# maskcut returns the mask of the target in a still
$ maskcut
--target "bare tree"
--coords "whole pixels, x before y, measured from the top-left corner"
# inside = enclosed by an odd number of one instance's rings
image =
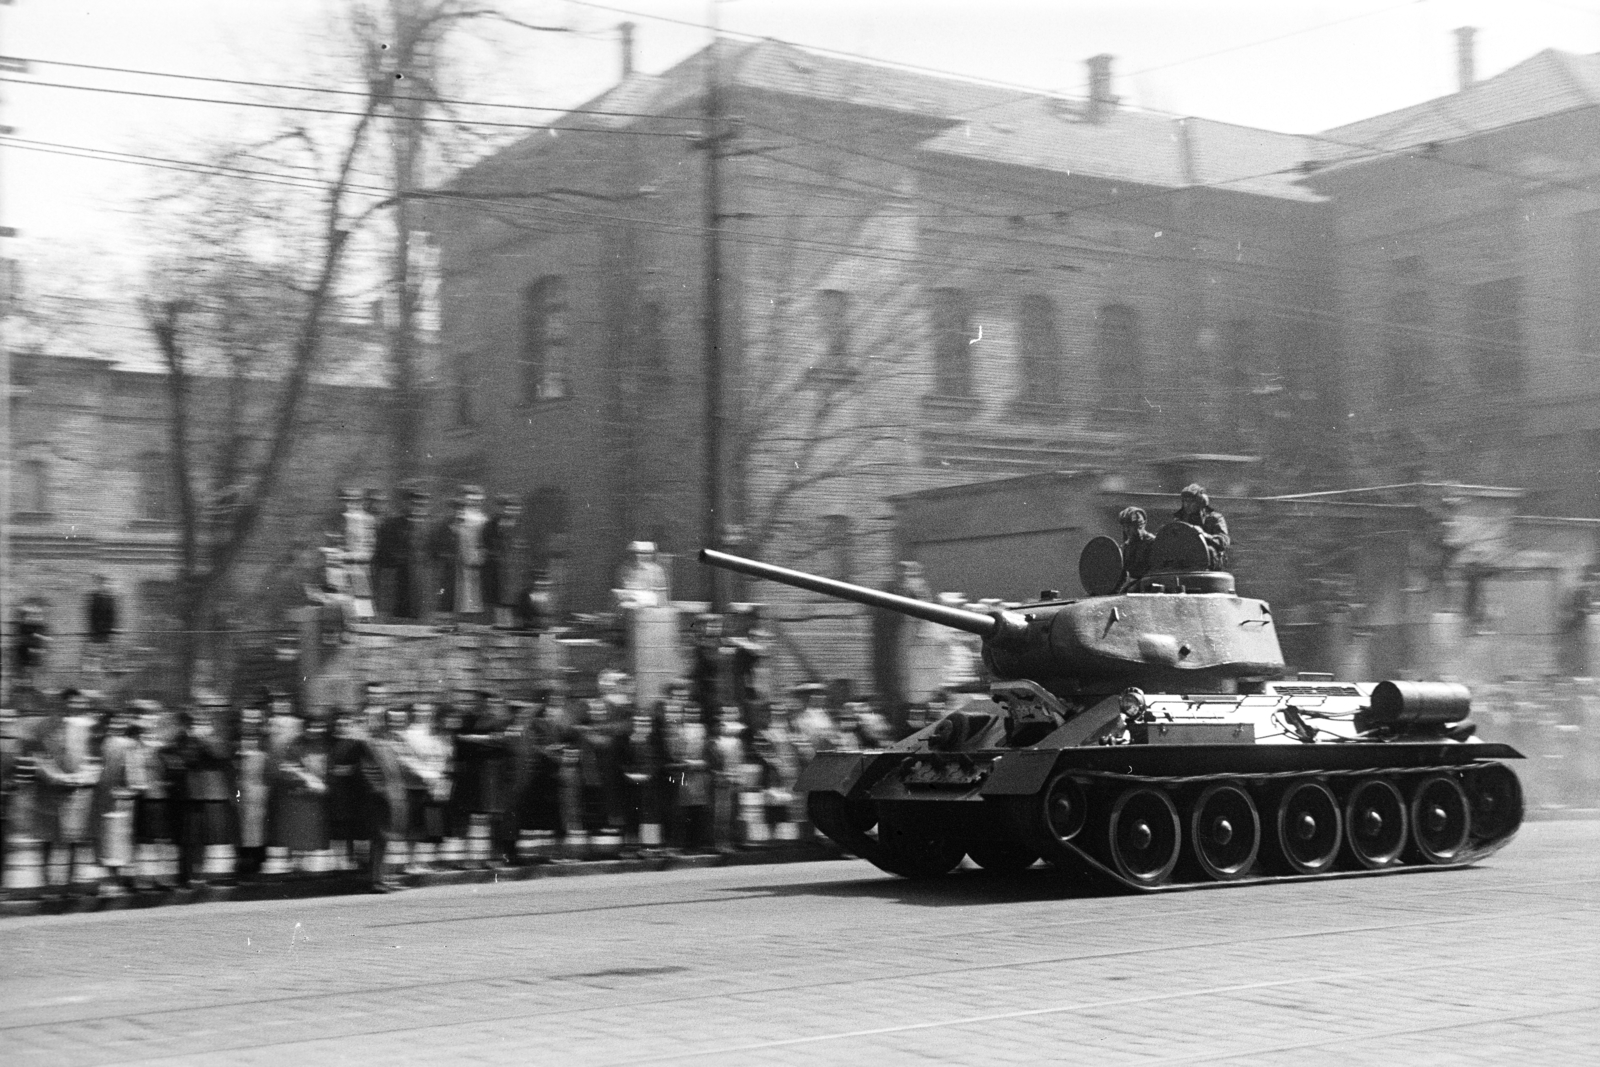
[[[180,207],[191,209],[188,247],[157,270],[143,308],[166,371],[164,382],[169,404],[167,428],[180,535],[180,559],[175,608],[187,636],[179,644],[184,688],[192,681],[203,631],[245,547],[258,528],[296,440],[306,395],[325,348],[350,239],[372,214],[373,204],[358,205],[352,179],[357,162],[368,145],[380,95],[374,90],[342,136],[316,207],[300,227],[263,209],[257,186],[217,179],[180,199]],[[275,140],[295,149],[301,166],[315,169],[324,148],[312,131],[302,128]],[[272,382],[271,396],[257,398],[262,418],[252,418],[252,393],[261,382]]]

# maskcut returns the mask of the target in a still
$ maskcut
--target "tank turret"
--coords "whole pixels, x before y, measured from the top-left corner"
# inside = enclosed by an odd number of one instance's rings
[[[707,549],[699,557],[710,565],[954,628],[982,637],[992,702],[974,702],[881,751],[823,751],[805,768],[795,786],[815,827],[844,848],[897,875],[943,876],[969,858],[981,868],[1012,871],[1044,862],[1067,874],[1147,891],[1211,882],[1334,877],[1424,865],[1445,868],[1473,863],[1508,843],[1523,820],[1522,790],[1516,776],[1501,760],[1522,758],[1514,749],[1477,738],[1466,688],[1441,681],[1348,682],[1312,675],[1287,680],[1269,605],[1240,595],[1198,528],[1174,521],[1156,535],[1144,574],[1128,575],[1117,541],[1095,537],[1079,559],[1085,598],[1056,598],[980,612],[910,598]]]
[[[985,663],[995,679],[1030,680],[1059,695],[1114,691],[1132,683],[1151,689],[1175,687],[1191,692],[1236,692],[1240,683],[1279,677],[1285,668],[1268,604],[1236,596],[1232,576],[1219,572],[1175,571],[1146,578],[1138,591],[1078,600],[1050,600],[982,613],[934,604],[710,550],[702,550],[701,561],[717,567],[948,626],[983,637]]]

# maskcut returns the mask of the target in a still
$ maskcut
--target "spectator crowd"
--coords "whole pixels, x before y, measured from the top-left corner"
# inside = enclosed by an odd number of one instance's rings
[[[242,707],[209,695],[174,709],[141,699],[110,707],[94,694],[70,689],[5,715],[0,741],[0,802],[8,886],[37,887],[48,893],[119,893],[333,870],[357,871],[375,892],[396,889],[398,875],[446,867],[560,862],[599,854],[713,852],[810,834],[792,788],[801,769],[815,753],[835,748],[879,748],[891,740],[884,718],[862,703],[826,708],[821,686],[798,686],[795,699],[758,710],[729,706],[709,711],[692,699],[690,683],[675,682],[652,708],[635,707],[626,675],[611,670],[601,675],[598,696],[579,699],[552,687],[515,701],[487,691],[454,694],[454,702],[398,701],[381,682],[365,684],[362,706],[298,712],[288,694],[272,692]]]

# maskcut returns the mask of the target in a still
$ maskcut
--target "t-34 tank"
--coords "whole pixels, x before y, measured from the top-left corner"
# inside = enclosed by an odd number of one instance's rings
[[[709,550],[699,557],[710,565],[953,627],[982,637],[994,708],[962,710],[883,750],[821,752],[797,781],[814,826],[844,848],[897,875],[924,879],[952,871],[967,856],[987,870],[1020,870],[1038,861],[1142,891],[1253,881],[1341,876],[1470,864],[1507,844],[1523,821],[1519,779],[1501,760],[1522,758],[1513,748],[1477,739],[1464,686],[1438,682],[1287,679],[1268,603],[1237,596],[1232,575],[1211,569],[1197,528],[1173,522],[1156,538],[1151,575],[1123,583],[1120,547],[1108,537],[1092,540],[1079,563],[1087,598],[1051,599],[987,613],[949,608]]]

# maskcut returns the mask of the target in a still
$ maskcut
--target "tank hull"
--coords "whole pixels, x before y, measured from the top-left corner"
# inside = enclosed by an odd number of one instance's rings
[[[949,871],[967,854],[985,868],[1025,868],[1040,859],[1073,876],[1141,892],[1458,868],[1480,861],[1512,840],[1523,819],[1520,785],[1503,761],[1522,758],[1508,745],[1430,741],[1298,745],[1162,744],[937,752],[923,747],[888,751],[823,753],[808,766],[797,785],[819,830],[848,851],[902,877],[929,877]]]

